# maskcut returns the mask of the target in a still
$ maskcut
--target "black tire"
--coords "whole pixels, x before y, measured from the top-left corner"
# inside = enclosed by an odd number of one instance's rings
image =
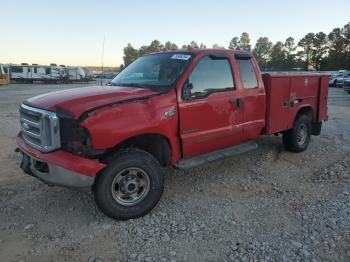
[[[293,128],[288,130],[283,133],[283,142],[286,147],[289,151],[296,152],[301,152],[307,149],[308,146],[311,138],[311,120],[309,116],[305,115],[299,115],[296,120]]]
[[[350,94],[350,90],[346,92],[348,93],[349,94]]]
[[[336,87],[337,87],[337,80],[334,80],[334,82],[333,86]]]
[[[94,194],[96,203],[103,213],[112,218],[119,220],[127,220],[143,216],[153,209],[160,199],[164,188],[164,176],[159,162],[150,154],[144,151],[136,149],[126,149],[119,152],[108,161],[108,166],[97,176],[94,187]],[[123,202],[132,202],[132,195],[139,194],[140,190],[144,190],[144,193],[140,193],[139,202],[132,204]],[[135,181],[132,190],[136,191],[132,194],[129,192],[124,192],[130,187],[129,180]],[[146,184],[142,189],[141,183]],[[146,185],[148,182],[148,190]],[[142,194],[144,194],[142,199]]]

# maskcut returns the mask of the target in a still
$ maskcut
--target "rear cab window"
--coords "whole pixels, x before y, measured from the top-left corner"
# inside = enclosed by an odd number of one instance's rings
[[[254,69],[252,61],[252,58],[244,57],[242,58],[236,57],[236,59],[242,80],[243,88],[248,89],[253,89],[258,87],[258,83],[255,70]]]

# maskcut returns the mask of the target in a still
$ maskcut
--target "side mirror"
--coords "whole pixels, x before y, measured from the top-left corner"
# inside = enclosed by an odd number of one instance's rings
[[[193,88],[193,84],[188,81],[190,80],[187,80],[184,85],[182,91],[182,93],[183,99],[187,99],[191,98],[191,91]]]

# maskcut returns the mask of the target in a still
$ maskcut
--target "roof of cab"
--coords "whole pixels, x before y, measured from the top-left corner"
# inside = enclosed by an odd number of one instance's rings
[[[186,48],[182,49],[178,49],[174,50],[162,51],[151,53],[149,54],[168,53],[190,53],[194,54],[203,53],[217,53],[234,54],[238,53],[243,54],[251,54],[251,52],[243,50],[222,49],[218,49],[202,48],[204,49],[198,48]]]

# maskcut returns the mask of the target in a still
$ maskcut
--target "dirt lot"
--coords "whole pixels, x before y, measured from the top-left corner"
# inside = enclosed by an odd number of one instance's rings
[[[259,149],[240,156],[220,161],[186,172],[177,171],[170,168],[166,170],[166,188],[160,203],[151,213],[143,218],[124,222],[113,221],[99,212],[91,195],[56,187],[49,187],[22,173],[19,167],[19,156],[13,151],[16,146],[15,137],[19,129],[18,118],[18,107],[24,99],[42,93],[72,87],[68,85],[11,85],[0,89],[0,261],[215,261],[256,261],[260,260],[287,261],[350,261],[350,97],[340,89],[330,89],[329,110],[330,120],[325,124],[321,137],[313,137],[309,149],[305,152],[296,154],[285,151],[281,143],[281,137],[261,137],[258,141]]]

